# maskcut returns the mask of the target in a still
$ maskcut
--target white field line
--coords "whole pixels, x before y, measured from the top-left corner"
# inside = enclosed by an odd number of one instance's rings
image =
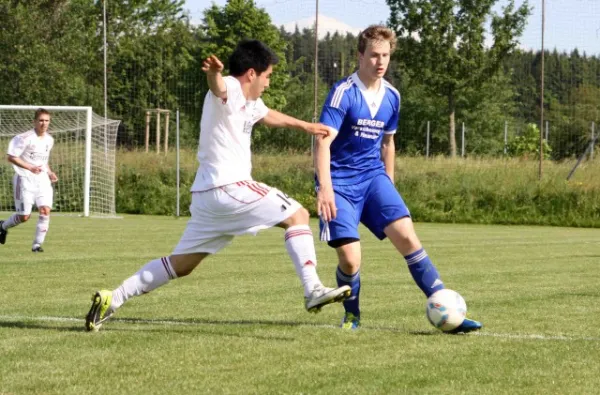
[[[258,321],[243,320],[237,321],[188,321],[166,320],[130,319],[111,318],[111,322],[139,324],[174,326],[194,326],[217,325],[222,324],[229,325],[246,324],[244,325],[254,324],[259,325],[264,324],[301,326],[306,327],[337,328],[337,325],[320,324],[300,323],[282,321],[278,322]],[[600,342],[600,337],[573,336],[534,334],[512,333],[497,333],[484,331],[475,332],[466,336],[470,336],[493,337],[498,338],[518,340],[564,341],[581,341]],[[53,316],[0,315],[0,327],[2,322],[24,322],[28,321],[39,322],[55,322],[64,323],[69,322],[82,324],[86,321],[82,318]],[[410,333],[400,329],[380,327],[364,327],[360,330],[375,331],[386,331],[402,333]]]

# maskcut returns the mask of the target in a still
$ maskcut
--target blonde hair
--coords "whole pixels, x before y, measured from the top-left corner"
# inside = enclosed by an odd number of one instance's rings
[[[382,25],[371,25],[364,30],[359,34],[358,41],[358,49],[359,53],[364,54],[369,41],[388,41],[390,44],[390,49],[392,53],[395,49],[396,43],[396,36],[394,32],[390,29]]]

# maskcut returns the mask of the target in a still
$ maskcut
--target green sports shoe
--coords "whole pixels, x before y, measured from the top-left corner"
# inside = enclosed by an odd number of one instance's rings
[[[360,318],[356,316],[352,313],[350,312],[346,312],[344,316],[341,324],[341,328],[345,330],[357,330],[360,326]]]
[[[106,290],[102,290],[95,293],[92,298],[92,305],[86,317],[85,327],[87,331],[98,331],[104,322],[110,318],[114,312],[110,308],[112,300],[112,291]]]

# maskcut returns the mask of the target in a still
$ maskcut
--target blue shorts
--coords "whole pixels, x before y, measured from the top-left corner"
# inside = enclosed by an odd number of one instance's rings
[[[336,218],[327,224],[320,220],[321,240],[332,241],[348,238],[353,239],[360,239],[358,231],[359,222],[363,223],[376,237],[382,240],[386,237],[384,230],[389,224],[401,218],[410,216],[410,212],[389,177],[384,173],[354,185],[334,186],[335,202],[337,210]]]

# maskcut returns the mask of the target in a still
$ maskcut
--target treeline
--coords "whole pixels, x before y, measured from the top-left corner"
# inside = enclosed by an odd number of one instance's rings
[[[204,11],[202,22],[195,26],[183,9],[184,0],[134,0],[125,2],[108,1],[107,16],[108,117],[123,120],[118,143],[125,148],[136,148],[144,145],[145,111],[156,108],[180,110],[183,144],[193,148],[196,144],[203,99],[207,88],[201,69],[202,59],[213,53],[225,61],[239,39],[249,37],[264,40],[281,59],[264,99],[269,106],[307,120],[314,118],[314,30],[308,29],[287,32],[273,24],[268,14],[251,0],[229,0],[225,6],[213,5]],[[419,27],[420,45],[449,45],[464,62],[457,65],[458,74],[442,79],[444,71],[432,66],[448,60],[417,56],[427,49],[416,45],[405,33],[413,26],[396,12],[391,24],[401,37],[387,77],[399,88],[403,96],[400,126],[396,138],[399,149],[408,154],[424,154],[426,129],[429,122],[431,135],[430,154],[450,153],[452,135],[449,131],[449,113],[458,125],[466,124],[468,155],[495,155],[503,153],[505,126],[511,139],[521,136],[532,124],[539,124],[541,53],[507,46],[504,52],[494,52],[497,46],[474,53],[481,21],[473,17],[471,28],[458,46],[434,40],[440,32]],[[77,0],[0,0],[0,104],[92,105],[97,113],[103,113],[103,5],[101,1]],[[600,60],[597,55],[581,54],[575,49],[569,53],[553,51],[545,53],[545,117],[549,123],[549,145],[552,157],[558,159],[579,155],[589,138],[591,123],[600,124]],[[357,39],[352,34],[335,34],[319,39],[317,111],[332,83],[355,70]],[[310,139],[299,133],[257,127],[254,133],[254,149],[263,151],[309,151]],[[489,59],[497,59],[498,67],[481,73],[466,73]],[[513,19],[527,17],[521,9],[513,12]],[[403,1],[387,0],[392,9]],[[518,39],[498,36],[506,41]]]

